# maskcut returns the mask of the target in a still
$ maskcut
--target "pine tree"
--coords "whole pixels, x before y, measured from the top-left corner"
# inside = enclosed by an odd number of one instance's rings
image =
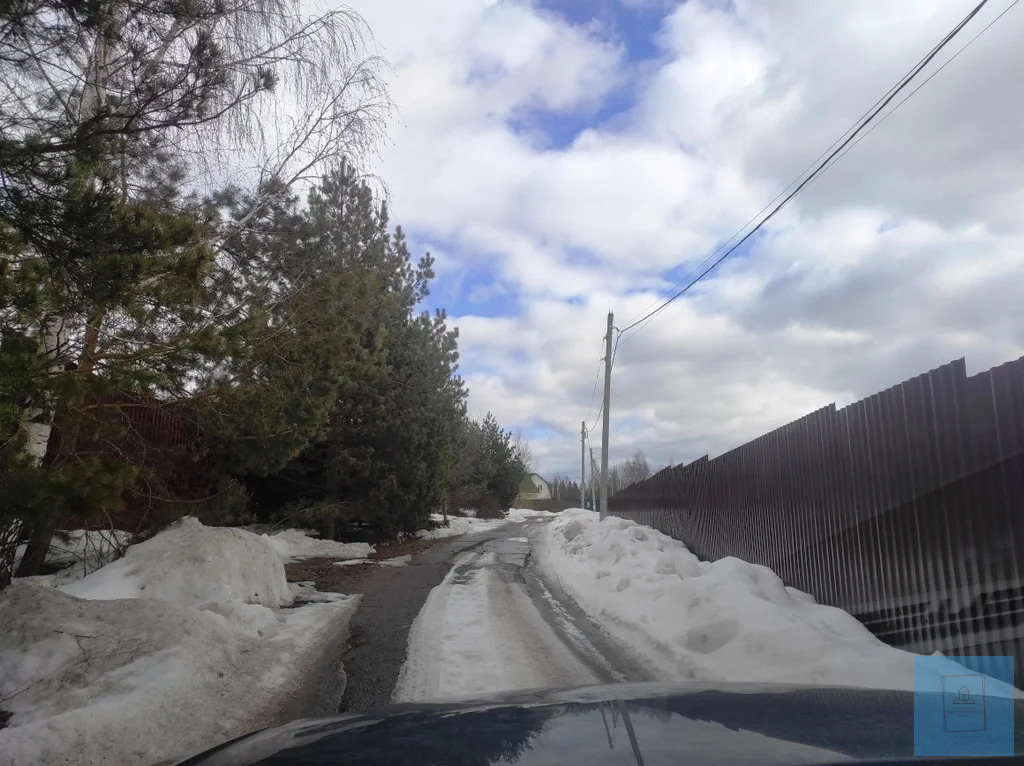
[[[452,473],[450,493],[462,507],[481,509],[486,508],[490,497],[500,510],[507,510],[518,494],[520,481],[530,468],[523,460],[525,442],[522,438],[503,430],[492,413],[487,413],[481,421],[467,420],[463,427],[465,434],[459,459]]]
[[[232,226],[243,227],[264,204],[339,155],[366,155],[389,108],[375,58],[358,58],[359,17],[341,10],[310,18],[300,3],[278,0],[255,4],[231,0],[138,4],[76,0],[27,0],[0,7],[0,177],[0,321],[6,341],[2,348],[4,436],[0,461],[7,485],[24,489],[8,496],[0,523],[0,588],[8,581],[14,545],[26,524],[32,529],[21,573],[38,572],[54,525],[63,514],[84,517],[116,508],[123,488],[135,471],[131,448],[123,442],[112,457],[83,456],[81,446],[95,441],[117,444],[97,396],[115,391],[162,402],[193,399],[198,378],[227,358],[242,330],[254,327],[246,307],[214,295],[225,219],[186,191],[209,182],[209,171],[243,145],[259,164],[248,210],[230,217]],[[284,93],[295,121],[279,120],[273,133],[256,129]],[[79,483],[78,496],[60,489]]]
[[[210,360],[201,378],[196,410],[218,471],[231,476],[261,476],[281,469],[313,439],[323,436],[331,410],[345,382],[365,375],[372,361],[361,343],[368,330],[373,286],[364,269],[348,263],[320,247],[306,211],[300,209],[294,196],[276,196],[224,243],[217,276],[217,301],[246,308],[234,324],[221,330],[227,348],[224,360]],[[252,202],[229,191],[223,198],[234,216],[248,215]]]
[[[369,295],[358,371],[341,377],[324,436],[305,449],[299,457],[275,477],[279,497],[281,484],[290,486],[293,506],[313,508],[328,525],[359,523],[387,534],[421,528],[440,500],[442,467],[456,437],[454,425],[463,415],[465,390],[457,373],[457,332],[449,328],[443,311],[432,316],[417,310],[432,277],[432,260],[426,255],[414,264],[400,227],[390,234],[387,207],[377,202],[367,184],[359,180],[350,167],[341,166],[309,195],[310,247],[323,251],[345,268],[358,270],[367,282]]]

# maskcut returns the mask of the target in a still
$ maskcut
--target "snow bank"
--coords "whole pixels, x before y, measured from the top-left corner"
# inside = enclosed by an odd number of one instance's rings
[[[561,514],[558,513],[536,510],[511,508],[506,515],[506,520],[512,522],[516,522],[552,518]]]
[[[344,543],[312,537],[302,530],[288,529],[274,535],[262,535],[284,563],[307,558],[320,557],[342,560],[365,558],[374,552],[374,547],[367,543]]]
[[[507,523],[507,519],[485,519],[448,516],[449,527],[440,526],[432,530],[419,530],[415,536],[419,539],[438,539],[479,532],[495,528]],[[431,520],[442,524],[444,517],[440,514],[431,514]]]
[[[140,544],[130,547],[124,557],[77,581],[60,587],[67,593],[86,599],[110,599],[133,598],[160,599],[186,606],[196,606],[237,601],[274,607],[290,604],[292,599],[283,568],[273,548],[259,537],[240,529],[208,527],[191,517],[186,517],[167,530]]]
[[[614,516],[600,522],[594,511],[574,510],[564,512],[546,528],[540,557],[548,569],[587,612],[649,663],[654,671],[672,680],[786,682],[913,690],[914,655],[886,645],[873,636],[859,621],[840,609],[816,603],[811,596],[786,586],[772,570],[730,557],[714,562],[701,562],[683,544],[655,530]],[[963,669],[950,661],[950,673]]]
[[[74,583],[56,589],[37,582],[17,582],[0,594],[0,698],[12,718],[0,734],[0,749],[7,763],[145,763],[212,744],[280,721],[284,712],[303,691],[305,674],[355,610],[359,597],[309,593],[286,582],[282,562],[267,541],[245,531],[206,527],[193,519],[187,519],[146,542],[130,548],[125,557]],[[279,609],[297,597],[312,604],[294,609]]]
[[[489,530],[511,522],[520,522],[557,516],[558,514],[545,511],[536,511],[528,509],[517,509],[513,508],[508,511],[504,519],[486,519],[471,517],[448,516],[449,527],[441,527],[431,530],[419,530],[415,536],[420,539],[439,539]],[[431,520],[440,524],[444,518],[441,514],[431,514]]]

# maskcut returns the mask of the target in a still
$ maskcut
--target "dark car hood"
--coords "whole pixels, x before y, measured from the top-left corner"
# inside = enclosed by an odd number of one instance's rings
[[[523,692],[471,702],[397,705],[370,713],[294,722],[258,732],[176,763],[233,766],[245,764],[398,764],[472,766],[501,763],[531,765],[572,763],[599,766],[606,764],[819,764],[871,759],[912,759],[914,695],[908,692],[846,688],[734,684],[621,684],[570,689]],[[1017,752],[1023,747],[1024,703],[1015,701]]]

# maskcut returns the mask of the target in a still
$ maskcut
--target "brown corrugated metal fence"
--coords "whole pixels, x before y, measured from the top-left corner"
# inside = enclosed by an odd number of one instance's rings
[[[210,495],[211,488],[203,456],[200,430],[186,406],[145,396],[117,393],[92,398],[85,408],[95,420],[103,423],[103,439],[83,439],[76,453],[81,457],[97,455],[124,460],[138,469],[138,474],[122,498],[123,506],[97,522],[97,526],[139,531],[161,521],[162,509],[175,506],[174,515],[179,515],[197,502]],[[68,521],[68,527],[81,527],[82,521],[76,518]]]
[[[1024,655],[1024,357],[968,378],[962,358],[838,410],[832,404],[709,461],[706,456],[688,465],[667,469],[614,495],[609,502],[609,512],[653,526],[687,544],[694,553],[709,560],[731,555],[773,568],[785,582],[855,615],[884,641],[916,651],[958,654],[1013,654],[1019,684]]]

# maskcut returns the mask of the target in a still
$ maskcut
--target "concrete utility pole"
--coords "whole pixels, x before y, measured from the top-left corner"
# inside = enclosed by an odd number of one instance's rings
[[[608,493],[609,426],[609,419],[611,384],[613,313],[609,311],[607,321],[607,331],[605,339],[605,377],[604,382],[603,417],[601,464],[601,477],[600,520],[604,519],[607,513]]]
[[[581,421],[581,478],[580,483],[581,503],[580,507],[585,508],[586,506],[585,483],[585,452],[586,430],[586,425],[585,421]]]

